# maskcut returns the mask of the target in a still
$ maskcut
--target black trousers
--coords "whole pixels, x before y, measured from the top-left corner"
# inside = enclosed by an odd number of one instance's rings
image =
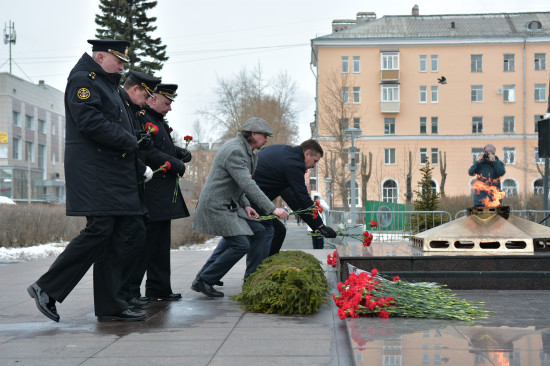
[[[62,302],[79,282],[93,264],[94,304],[96,316],[116,314],[127,309],[129,305],[118,297],[124,280],[123,276],[125,261],[126,240],[129,233],[137,237],[145,237],[145,229],[142,216],[89,216],[85,228],[67,246],[44,275],[40,277],[37,283],[46,293],[57,301]]]
[[[171,220],[156,222],[147,222],[146,227],[147,234],[144,248],[141,254],[136,267],[133,272],[132,278],[128,287],[131,297],[140,297],[140,286],[146,272],[147,274],[145,296],[153,297],[158,296],[166,296],[172,293],[171,284],[171,269],[170,258],[171,236]]]
[[[280,250],[283,244],[284,240],[286,236],[286,228],[284,224],[284,223],[277,219],[273,219],[275,220],[272,220],[274,230],[274,234],[269,255],[270,256],[279,253]]]

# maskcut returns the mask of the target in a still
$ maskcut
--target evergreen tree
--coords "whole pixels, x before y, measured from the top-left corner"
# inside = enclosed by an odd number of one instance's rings
[[[96,14],[95,21],[98,26],[96,30],[96,37],[99,39],[109,38],[126,40],[130,42],[129,53],[129,68],[152,75],[162,70],[163,65],[162,63],[168,60],[166,53],[166,45],[162,45],[160,38],[152,38],[150,34],[158,28],[152,24],[158,19],[155,17],[148,17],[146,13],[157,5],[157,0],[100,0],[99,6],[101,14]]]
[[[417,195],[417,199],[414,201],[414,205],[415,211],[433,211],[437,210],[439,201],[439,193],[437,193],[435,189],[432,188],[432,172],[433,168],[431,167],[429,162],[426,162],[426,165],[419,170],[422,172],[422,179],[418,182],[419,190],[415,190],[415,194]]]
[[[422,172],[422,179],[418,182],[419,190],[414,191],[417,197],[414,202],[414,207],[415,211],[436,211],[438,208],[440,194],[436,190],[432,188],[432,171],[433,169],[427,161],[426,165],[419,170]],[[411,216],[411,231],[414,233],[420,232],[434,227],[448,221],[447,216],[441,216],[440,214],[426,213]]]

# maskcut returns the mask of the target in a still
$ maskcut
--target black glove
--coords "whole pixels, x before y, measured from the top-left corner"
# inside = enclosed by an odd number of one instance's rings
[[[121,147],[122,151],[124,151],[125,154],[132,153],[138,150],[139,148],[139,144],[138,144],[136,139],[134,138],[129,138],[128,140],[124,141],[124,142]]]
[[[189,162],[192,158],[192,154],[188,150],[184,148],[176,147],[177,158],[181,160],[185,163]]]
[[[324,237],[329,238],[335,238],[337,235],[335,231],[330,227],[326,226],[323,226],[317,229]]]
[[[171,170],[173,170],[173,171],[181,176],[183,176],[185,172],[186,169],[184,164],[181,161],[177,160],[175,161],[177,162],[171,163]]]
[[[145,150],[149,147],[152,141],[151,139],[151,135],[149,134],[145,131],[137,130],[136,133],[137,138],[139,142],[139,149]]]

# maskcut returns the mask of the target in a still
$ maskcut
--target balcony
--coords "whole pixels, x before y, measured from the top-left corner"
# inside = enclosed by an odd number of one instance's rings
[[[399,113],[400,111],[400,102],[398,101],[386,102],[382,101],[381,104],[381,113]]]
[[[399,81],[400,75],[400,70],[398,69],[392,69],[390,70],[381,70],[381,80],[382,82],[389,81]]]

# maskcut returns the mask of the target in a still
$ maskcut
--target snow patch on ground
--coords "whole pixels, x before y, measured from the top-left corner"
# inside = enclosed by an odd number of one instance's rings
[[[8,248],[0,247],[0,262],[12,262],[36,260],[51,256],[57,256],[64,250],[68,242],[62,242],[60,243],[54,243],[42,244],[30,247]],[[203,244],[188,244],[179,247],[176,251],[211,251],[216,247],[221,237],[215,237],[208,240]]]

